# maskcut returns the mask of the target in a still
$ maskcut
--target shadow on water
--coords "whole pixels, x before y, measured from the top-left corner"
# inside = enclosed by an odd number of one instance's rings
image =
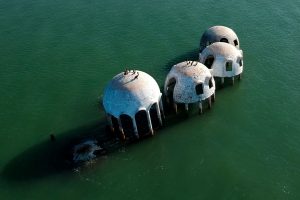
[[[6,165],[0,175],[7,180],[16,181],[25,181],[37,179],[69,171],[74,168],[70,161],[71,150],[73,145],[86,138],[95,138],[106,151],[106,153],[114,152],[119,149],[125,144],[133,144],[147,138],[147,136],[138,140],[123,143],[115,140],[115,136],[109,133],[106,125],[106,121],[103,119],[98,122],[74,129],[57,135],[56,141],[52,141],[49,139],[31,147],[14,158]],[[164,120],[164,128],[169,128],[187,120],[195,114],[191,114],[189,110],[187,113],[184,109],[184,105],[178,105],[178,114],[175,115],[173,108],[164,101],[164,108],[166,116]],[[167,73],[174,64],[187,60],[198,60],[198,50],[195,49],[177,57],[169,61],[165,66]],[[207,107],[203,109],[207,109]]]
[[[72,146],[82,139],[87,138],[94,138],[100,141],[104,141],[105,133],[105,124],[103,119],[101,122],[90,124],[86,126],[77,128],[57,135],[55,141],[51,141],[50,138],[43,142],[31,147],[14,158],[6,165],[1,173],[1,177],[2,177],[8,180],[17,181],[26,181],[41,178],[52,175],[61,173],[66,171],[70,171],[74,166],[72,166],[68,158],[71,152]]]
[[[120,149],[125,145],[130,145],[141,142],[146,139],[149,139],[150,135],[143,137],[139,140],[135,140],[124,142],[116,141],[114,137],[109,137],[109,133],[108,133],[105,120],[104,119],[97,123],[91,124],[81,127],[56,135],[55,141],[51,141],[50,138],[40,143],[29,148],[15,157],[7,164],[5,166],[3,170],[0,174],[1,177],[9,181],[16,181],[18,182],[35,180],[63,173],[72,172],[75,166],[71,163],[71,150],[74,145],[87,138],[92,138],[97,140],[100,146],[104,148],[107,151],[104,153],[113,153]],[[188,119],[188,115],[184,111],[180,111],[176,116],[171,113],[167,113],[167,119],[168,123],[164,123],[164,127],[170,127]]]

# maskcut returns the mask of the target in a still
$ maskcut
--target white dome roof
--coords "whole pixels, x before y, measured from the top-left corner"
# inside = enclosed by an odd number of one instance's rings
[[[242,50],[237,49],[233,46],[227,43],[221,42],[217,42],[208,46],[199,54],[199,58],[200,62],[204,64],[207,58],[211,56],[214,58],[213,63],[210,69],[213,76],[222,77],[231,77],[239,74],[242,73],[243,69],[243,55]],[[232,70],[227,72],[225,66],[227,62],[231,62],[232,64]]]
[[[221,56],[227,58],[234,58],[238,56],[242,56],[242,50],[239,50],[237,49],[233,46],[227,43],[220,42],[216,42],[206,47],[201,54],[202,56],[207,55]]]
[[[216,42],[220,42],[223,38],[223,41],[225,38],[228,42],[230,44],[236,47],[236,48],[240,48],[240,45],[239,40],[235,32],[231,29],[227,27],[223,26],[213,26],[205,31],[202,36],[201,38],[200,45],[200,52],[207,46],[211,44]]]
[[[173,94],[173,98],[176,103],[193,103],[198,102],[207,98],[211,96],[215,91],[215,83],[213,78],[208,68],[204,65],[196,61],[186,61],[177,64],[173,66],[166,79],[164,89],[166,95],[168,91],[168,85],[173,78],[176,80],[176,85],[175,83]],[[196,85],[201,84],[202,82],[203,88],[203,94],[196,94]],[[211,80],[212,87],[209,87],[209,81]]]
[[[103,97],[103,105],[106,112],[107,113],[114,116],[118,118],[122,114],[126,114],[132,117],[134,117],[137,112],[142,109],[148,110],[150,106],[154,103],[159,101],[161,94],[159,87],[157,83],[151,76],[144,72],[140,71],[136,71],[134,74],[131,70],[128,74],[124,75],[124,72],[120,73],[113,78],[108,84],[105,89]],[[137,78],[135,77],[139,74]]]

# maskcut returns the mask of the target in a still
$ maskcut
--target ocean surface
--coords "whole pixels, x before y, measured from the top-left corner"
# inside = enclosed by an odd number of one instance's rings
[[[277,200],[300,199],[300,76],[300,1],[287,0],[283,1],[248,1],[168,0],[160,1],[130,0],[8,0],[0,0],[0,196],[1,200],[36,199],[114,199],[180,199]],[[200,37],[205,30],[214,25],[224,25],[232,28],[238,35],[244,55],[244,78],[233,86],[227,86],[217,91],[213,108],[199,117],[193,110],[186,119],[172,115],[164,128],[156,132],[155,136],[120,148],[111,153],[75,170],[62,168],[57,158],[61,153],[61,146],[76,137],[90,134],[101,135],[105,124],[104,113],[98,106],[104,87],[113,76],[127,68],[134,68],[150,73],[161,87],[172,64],[188,59],[197,59]],[[55,134],[57,141],[53,143],[49,141],[49,134]]]

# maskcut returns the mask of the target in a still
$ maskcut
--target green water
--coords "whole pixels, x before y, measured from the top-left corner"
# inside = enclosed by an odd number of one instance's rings
[[[299,121],[300,83],[299,75],[300,25],[300,1],[224,1],[168,0],[164,1],[112,0],[66,0],[60,1],[38,0],[0,0],[0,111],[0,199],[196,199],[300,199],[300,125]],[[79,135],[103,133],[104,113],[98,109],[97,103],[107,82],[116,74],[130,66],[148,73],[154,77],[161,87],[171,65],[196,55],[200,37],[204,30],[213,25],[223,25],[233,28],[238,35],[244,54],[244,76],[241,82],[217,91],[217,100],[212,109],[201,116],[192,114],[180,123],[170,123],[153,137],[118,150],[98,160],[93,164],[77,171],[61,169],[57,163],[52,162],[60,151],[57,146]],[[57,135],[57,143],[51,145],[48,138],[51,133]]]

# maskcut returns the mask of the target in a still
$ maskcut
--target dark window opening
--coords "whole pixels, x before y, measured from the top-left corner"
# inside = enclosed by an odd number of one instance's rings
[[[148,123],[147,112],[144,110],[140,110],[140,111],[136,113],[135,117],[137,126],[138,132],[140,136],[147,135],[149,132],[150,131]]]
[[[176,84],[176,80],[174,77],[170,79],[167,85],[167,94],[166,94],[167,96],[170,100],[171,101],[173,102],[173,96],[174,88]]]
[[[198,95],[203,94],[203,84],[201,83],[199,84],[197,84],[195,88],[197,96]]]
[[[237,65],[238,63],[241,68],[243,64],[242,58],[240,57],[238,57],[236,61]]]
[[[131,117],[125,114],[121,114],[123,115],[120,115],[120,119],[122,126],[125,136],[130,138],[131,137],[133,136],[134,132],[133,123]]]
[[[234,45],[237,46],[238,46],[238,41],[236,40],[238,39],[234,40]]]
[[[212,66],[214,61],[214,57],[211,55],[209,55],[206,59],[204,63],[204,64],[207,68],[211,69]]]
[[[232,61],[227,61],[226,64],[226,71],[232,71]]]
[[[221,37],[220,42],[229,43],[228,40],[229,39],[223,38],[222,39]]]
[[[170,88],[174,88],[174,87],[176,83],[176,79],[175,78],[171,78],[168,83],[167,88],[168,86],[168,91]]]
[[[243,64],[242,59],[239,60],[239,65],[242,66]]]
[[[210,78],[209,81],[209,88],[212,88],[213,86],[212,78]]]

